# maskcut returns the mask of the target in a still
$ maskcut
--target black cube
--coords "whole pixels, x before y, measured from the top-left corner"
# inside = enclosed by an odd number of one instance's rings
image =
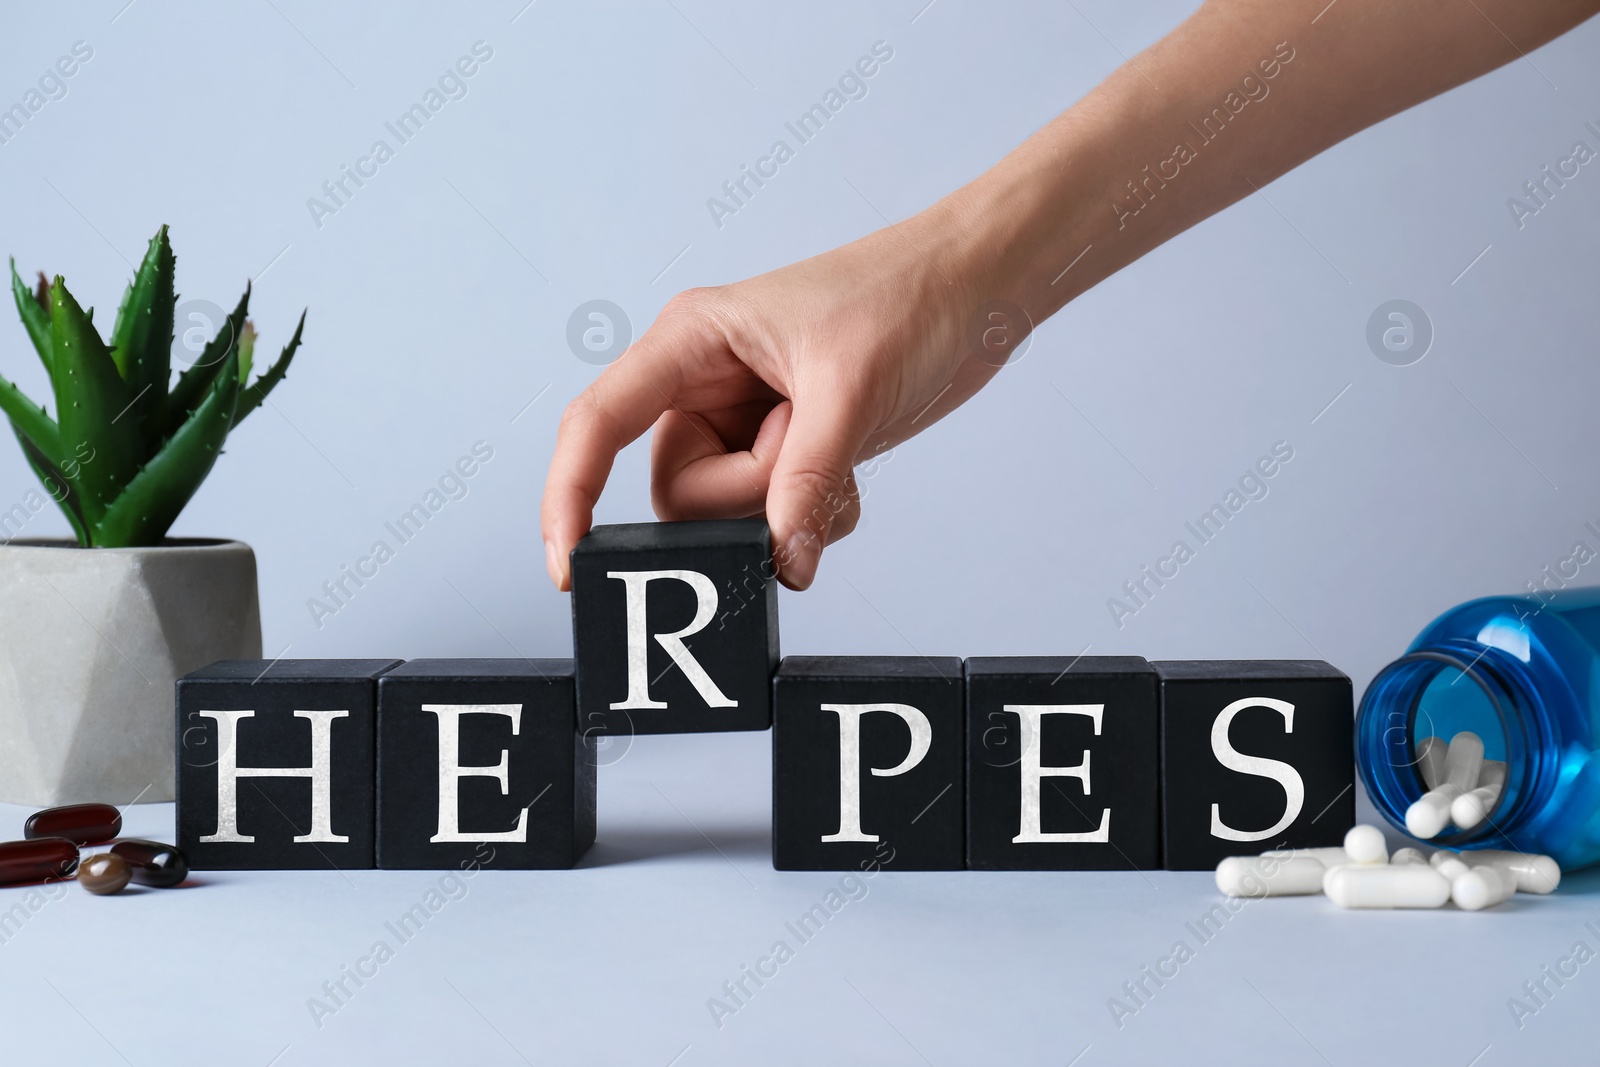
[[[950,870],[963,868],[963,689],[960,659],[909,657],[787,657],[773,680],[773,864],[781,870],[859,870],[875,864],[898,870]]]
[[[756,730],[770,726],[770,681],[779,659],[777,596],[769,529],[762,519],[596,526],[571,553],[572,595],[579,728],[590,736]]]
[[[191,869],[355,869],[375,866],[375,680],[399,660],[286,660],[223,660],[179,679],[176,686],[176,843],[187,854]]]
[[[596,741],[576,729],[574,664],[568,659],[425,659],[411,661],[385,674],[378,682],[378,866],[387,869],[451,869],[475,863],[484,867],[520,869],[571,868],[594,842],[596,826]]]
[[[974,870],[1140,870],[1160,867],[1157,676],[1150,664],[1140,657],[1000,657],[967,659],[967,865]]]
[[[1161,679],[1164,856],[1167,870],[1211,870],[1225,857],[1277,849],[1338,846],[1355,819],[1352,686],[1349,677],[1323,661],[1279,660],[1271,661],[1166,661],[1154,663]]]

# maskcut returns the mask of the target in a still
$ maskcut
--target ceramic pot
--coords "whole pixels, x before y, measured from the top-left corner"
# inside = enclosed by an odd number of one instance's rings
[[[175,679],[223,658],[261,658],[261,637],[255,557],[248,544],[223,540],[172,539],[157,547],[85,549],[68,540],[22,540],[0,543],[0,802],[41,806],[92,801],[121,805],[173,799]]]

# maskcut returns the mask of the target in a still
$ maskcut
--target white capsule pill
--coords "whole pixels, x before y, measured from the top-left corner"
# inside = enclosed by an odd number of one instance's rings
[[[1219,863],[1216,873],[1216,883],[1220,891],[1230,896],[1260,897],[1314,894],[1321,890],[1325,867],[1320,861],[1309,857],[1229,857]]]
[[[1348,831],[1344,839],[1344,849],[1348,856],[1349,862],[1357,864],[1382,864],[1388,862],[1388,850],[1382,831],[1375,826],[1368,824],[1360,824]]]
[[[1452,882],[1463,874],[1467,873],[1472,869],[1461,859],[1451,856],[1436,864],[1431,865],[1433,869]]]
[[[1476,787],[1483,762],[1484,747],[1481,738],[1471,731],[1462,731],[1453,736],[1446,750],[1444,782],[1454,786],[1464,793]]]
[[[1478,780],[1478,786],[1454,800],[1451,807],[1451,819],[1460,829],[1470,829],[1480,824],[1498,801],[1506,775],[1506,764],[1502,761],[1492,761],[1484,760],[1482,764]]]
[[[1459,853],[1453,850],[1447,849],[1439,849],[1432,854],[1428,859],[1430,866],[1437,867],[1438,865],[1451,859],[1459,859]]]
[[[1412,847],[1405,847],[1395,851],[1390,858],[1389,862],[1393,865],[1428,865],[1428,859],[1420,850]]]
[[[1450,899],[1450,882],[1437,871],[1423,865],[1349,865],[1329,872],[1324,883],[1324,890],[1335,905],[1344,908],[1439,908]]]
[[[1447,745],[1443,738],[1435,736],[1428,736],[1419,740],[1416,745],[1416,765],[1426,788],[1432,790],[1444,781],[1444,765]]]
[[[1456,798],[1462,795],[1463,790],[1455,785],[1447,782],[1426,793],[1407,809],[1405,819],[1407,831],[1417,838],[1428,839],[1438,836],[1449,823],[1451,815],[1451,807]]]
[[[1470,867],[1493,865],[1511,874],[1519,892],[1546,894],[1559,887],[1561,871],[1556,861],[1545,855],[1503,850],[1483,849],[1463,851],[1460,856]]]
[[[1493,865],[1487,864],[1469,869],[1451,880],[1451,898],[1460,909],[1470,911],[1476,911],[1502,903],[1513,895],[1516,890],[1515,878],[1511,873]]]
[[[1313,858],[1327,866],[1341,865],[1350,862],[1350,858],[1343,846],[1273,850],[1262,853],[1262,857],[1281,858]]]

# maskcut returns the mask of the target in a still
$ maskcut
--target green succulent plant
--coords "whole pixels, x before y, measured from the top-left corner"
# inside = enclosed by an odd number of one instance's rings
[[[55,419],[5,377],[0,377],[0,410],[7,416],[30,465],[66,515],[83,547],[156,546],[210,471],[229,433],[258,407],[284,376],[300,343],[305,313],[275,364],[250,383],[256,334],[247,316],[250,286],[197,361],[172,381],[171,360],[175,308],[174,259],[166,226],[160,227],[124,296],[108,343],[93,324],[93,309],[83,310],[59,275],[30,292],[11,263],[12,288],[19,314],[52,383]]]

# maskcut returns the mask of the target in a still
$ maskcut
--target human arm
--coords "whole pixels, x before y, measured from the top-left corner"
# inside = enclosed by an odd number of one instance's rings
[[[1599,11],[1595,0],[1309,0],[1211,0],[1164,39],[1134,58],[982,176],[910,218],[818,256],[730,285],[684,292],[668,304],[649,331],[567,408],[545,488],[541,522],[552,580],[569,588],[568,552],[586,530],[617,451],[653,426],[652,497],[663,520],[766,514],[779,576],[789,587],[806,588],[814,577],[823,546],[853,530],[860,508],[851,468],[921,431],[971,397],[998,372],[997,361],[968,339],[975,311],[990,300],[1016,305],[1033,324],[1152,249],[1355,132],[1521,56]]]

